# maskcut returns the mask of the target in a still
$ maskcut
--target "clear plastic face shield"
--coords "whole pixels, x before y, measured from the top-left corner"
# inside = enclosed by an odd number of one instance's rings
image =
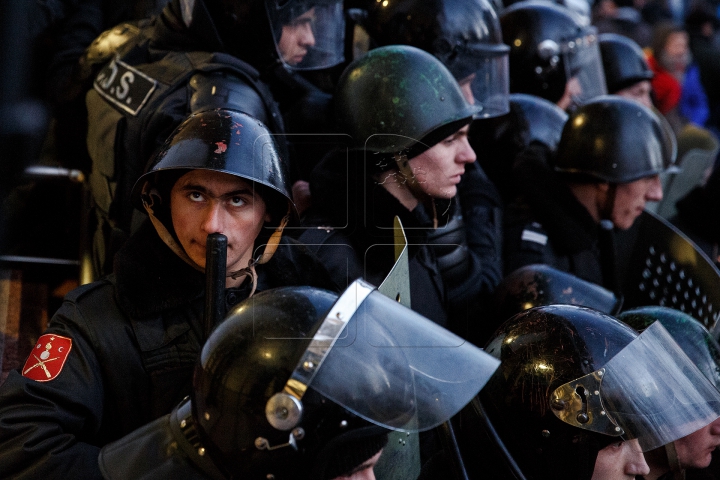
[[[273,33],[278,56],[286,67],[292,70],[311,70],[331,67],[343,62],[345,25],[342,0],[267,0],[266,6]]]
[[[384,295],[362,280],[356,280],[341,296],[330,311],[285,387],[283,393],[299,398],[310,387],[335,403],[369,421],[389,429],[409,431],[425,431],[447,421],[469,402],[481,389],[499,365],[499,361],[476,347]]]
[[[456,77],[466,99],[470,103],[480,107],[480,111],[473,118],[488,118],[500,116],[509,112],[509,63],[508,59],[509,47],[505,45],[480,44],[473,47],[467,47],[461,54],[465,56],[465,62],[466,66],[461,77]]]
[[[596,97],[607,93],[600,49],[596,28],[588,25],[574,38],[564,39],[561,45],[552,40],[546,40],[540,43],[538,47],[540,57],[548,61],[551,67],[557,64],[562,56],[568,85],[567,89],[571,96],[573,106],[579,106]]]
[[[643,451],[649,451],[699,430],[720,416],[720,392],[712,385],[683,352],[667,331],[659,322],[655,322],[599,370],[557,388],[552,394],[551,405],[556,416],[565,422],[577,427],[608,435],[630,439],[637,438]]]

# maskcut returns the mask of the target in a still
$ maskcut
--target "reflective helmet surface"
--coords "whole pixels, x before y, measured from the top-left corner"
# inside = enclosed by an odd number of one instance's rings
[[[597,43],[596,28],[587,25],[583,19],[568,9],[550,2],[539,0],[525,0],[511,5],[501,13],[500,20],[504,42],[510,47],[510,91],[514,93],[526,93],[542,97],[554,103],[562,98],[568,81],[574,77],[578,79],[582,89],[581,95],[576,99],[576,103],[583,103],[596,96],[606,93],[601,61]]]
[[[554,151],[558,144],[562,133],[563,128],[568,118],[568,114],[556,105],[542,98],[531,95],[519,93],[510,94],[510,102],[517,110],[518,114],[524,118],[527,127],[525,135],[525,146],[529,146],[532,142],[537,141],[544,144]]]
[[[507,96],[509,91],[508,58],[509,48],[503,43],[499,20],[493,7],[485,0],[409,0],[385,5],[381,2],[370,2],[368,15],[363,24],[373,41],[379,45],[401,44],[414,46],[433,54],[445,65],[460,83],[468,82],[476,103],[483,108],[476,116],[484,118],[503,114],[508,111]]]
[[[605,96],[597,98],[573,111],[565,125],[557,151],[555,162],[555,170],[585,181],[596,181],[614,183],[628,183],[646,177],[660,174],[673,166],[677,150],[675,138],[658,116],[646,107],[635,101],[616,96]]]
[[[230,478],[321,478],[329,480],[348,472],[317,474],[317,468],[326,469],[324,458],[332,464],[334,455],[327,454],[356,430],[387,432],[391,429],[406,431],[425,431],[446,422],[474,397],[499,365],[496,359],[383,294],[362,280],[356,280],[339,296],[313,287],[283,287],[264,291],[236,305],[203,346],[193,379],[192,406],[200,441],[216,464],[224,466]],[[379,448],[370,455],[358,458],[356,466],[378,452]]]
[[[656,321],[661,323],[690,359],[698,368],[716,387],[720,389],[720,346],[704,326],[697,320],[686,313],[671,308],[659,306],[649,306],[631,309],[618,314],[617,318],[641,332]]]
[[[640,46],[630,38],[622,35],[610,33],[599,34],[599,42],[608,93],[613,94],[644,80],[651,80],[654,75],[647,62]]]
[[[505,322],[486,345],[485,351],[502,361],[499,368],[479,395],[489,417],[512,456],[528,478],[549,478],[549,472],[556,479],[591,479],[597,452],[618,438],[578,428],[562,421],[554,413],[551,398],[554,390],[571,381],[596,371],[638,336],[636,332],[614,318],[589,308],[566,305],[554,305],[532,308],[517,315]]]
[[[197,169],[217,171],[239,177],[259,185],[266,186],[268,194],[262,198],[270,206],[275,206],[283,215],[287,209],[288,201],[292,206],[292,198],[290,190],[287,159],[280,158],[274,137],[263,124],[247,114],[227,109],[214,109],[193,114],[180,124],[157,153],[147,172],[138,179],[132,191],[132,201],[137,208],[144,212],[141,196],[148,189],[146,183],[157,183],[158,178],[168,173],[178,173]]]
[[[344,32],[345,27],[342,0],[181,0],[185,22],[189,24],[193,17],[202,17],[196,9],[206,9],[214,25],[200,25],[200,29],[214,27],[221,40],[224,50],[247,62],[262,71],[279,63],[292,70],[308,70],[326,68],[339,64],[344,60],[343,54]],[[286,41],[300,42],[305,54],[300,62],[282,53],[287,44],[282,44],[281,36],[286,32]]]
[[[336,88],[335,105],[339,131],[351,135],[358,146],[364,146],[368,151],[384,153],[395,153],[432,138],[431,146],[453,133],[472,120],[473,116],[480,108],[467,103],[454,77],[436,57],[415,47],[404,45],[395,45],[376,48],[350,64],[341,75]]]
[[[201,441],[207,452],[217,465],[222,465],[230,476],[242,478],[265,478],[268,474],[287,479],[292,469],[307,470],[304,475],[311,476],[312,458],[330,438],[341,433],[340,422],[346,419],[348,430],[370,425],[331,403],[323,406],[323,399],[314,394],[303,399],[302,421],[295,428],[303,428],[304,436],[297,444],[299,448],[270,448],[288,444],[293,432],[273,427],[266,418],[266,406],[273,395],[282,390],[338,295],[311,287],[287,287],[259,293],[235,307],[213,333],[204,346],[194,375],[192,401]],[[326,426],[320,421],[326,414],[328,421],[337,420]],[[258,438],[264,439],[268,446],[256,444]]]
[[[501,320],[505,320],[516,314],[534,307],[546,305],[559,304],[575,305],[589,307],[604,313],[613,315],[621,308],[621,302],[612,292],[592,283],[581,279],[573,275],[544,264],[532,264],[520,268],[506,276],[500,283],[495,291],[495,296],[498,314]]]

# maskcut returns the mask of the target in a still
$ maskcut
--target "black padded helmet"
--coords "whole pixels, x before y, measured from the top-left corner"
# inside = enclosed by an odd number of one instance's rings
[[[192,170],[211,170],[235,176],[250,182],[264,201],[271,218],[256,241],[257,246],[267,243],[261,263],[268,261],[272,255],[285,225],[296,213],[290,190],[287,159],[280,157],[274,137],[262,123],[245,113],[228,109],[215,109],[199,112],[190,116],[175,129],[155,156],[147,171],[136,181],[131,194],[131,200],[136,207],[150,216],[163,241],[177,254],[187,262],[189,259],[182,249],[175,245],[168,232],[174,232],[170,219],[169,198],[170,191],[177,180],[184,174]],[[190,259],[190,264],[197,268]]]
[[[280,63],[290,70],[308,70],[331,67],[345,61],[343,57],[345,25],[343,7],[343,0],[180,0],[183,20],[189,26],[195,24],[197,29],[215,33],[220,43],[219,48],[242,59],[261,71]],[[301,61],[284,55],[280,40],[284,29],[303,29],[302,33],[309,35],[303,42],[306,52]]]
[[[237,305],[211,335],[202,350],[193,378],[192,409],[199,447],[231,478],[267,479],[330,479],[348,472],[334,466],[340,456],[338,452],[348,441],[371,432],[380,433],[390,430],[424,431],[447,421],[475,396],[497,367],[498,362],[480,350],[382,294],[369,284],[358,279],[340,295],[310,287],[285,287],[264,291]]]
[[[555,169],[564,174],[581,180],[615,183],[628,183],[642,178],[659,174],[674,167],[677,148],[674,135],[664,122],[651,110],[636,101],[612,95],[607,95],[595,99],[579,108],[571,114],[564,127],[555,160]]]
[[[501,13],[500,20],[504,43],[510,46],[510,91],[514,93],[526,93],[539,96],[554,103],[560,100],[564,94],[567,82],[574,77],[581,83],[582,95],[575,102],[581,104],[594,97],[606,93],[604,78],[595,28],[586,24],[584,20],[568,9],[556,4],[541,0],[526,0],[511,5]]]
[[[480,119],[507,113],[509,85],[508,68],[508,57],[509,47],[503,43],[499,20],[493,7],[485,0],[409,0],[385,5],[381,2],[370,2],[368,14],[363,25],[373,41],[380,46],[398,44],[411,45],[433,54],[443,63],[460,83],[468,82],[476,104],[482,108],[477,115]]]
[[[575,305],[589,307],[606,314],[614,315],[619,311],[622,305],[622,300],[617,298],[612,292],[598,285],[588,282],[568,273],[544,264],[531,264],[520,268],[505,276],[496,289],[494,294],[498,316],[501,320],[505,320],[523,311],[539,306],[557,304]]]
[[[652,80],[654,75],[647,62],[640,46],[630,38],[622,35],[610,33],[599,34],[599,42],[603,66],[608,93],[612,94],[645,80]]]
[[[387,154],[397,153],[419,145],[430,147],[469,123],[480,108],[467,103],[456,80],[448,70],[437,58],[425,51],[408,45],[392,45],[374,49],[350,64],[341,75],[336,88],[335,105],[339,131],[350,135],[359,147],[364,147],[366,151]]]

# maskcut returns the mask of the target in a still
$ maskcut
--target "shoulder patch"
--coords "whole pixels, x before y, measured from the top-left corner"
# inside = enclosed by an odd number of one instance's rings
[[[93,86],[98,93],[111,103],[134,116],[141,110],[159,83],[154,79],[125,63],[116,57],[102,69],[95,79]]]
[[[72,339],[54,334],[45,334],[40,337],[25,363],[22,370],[22,375],[30,379],[41,382],[49,381],[57,377],[61,371],[72,347]]]

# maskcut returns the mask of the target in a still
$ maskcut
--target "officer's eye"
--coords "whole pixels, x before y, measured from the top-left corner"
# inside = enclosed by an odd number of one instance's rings
[[[238,196],[233,196],[235,197],[231,197],[229,201],[232,206],[237,206],[235,207],[241,206],[246,204],[245,200],[242,198]]]
[[[189,193],[188,196],[189,199],[194,202],[200,202],[204,200],[204,199],[203,195],[199,192],[194,191]]]

